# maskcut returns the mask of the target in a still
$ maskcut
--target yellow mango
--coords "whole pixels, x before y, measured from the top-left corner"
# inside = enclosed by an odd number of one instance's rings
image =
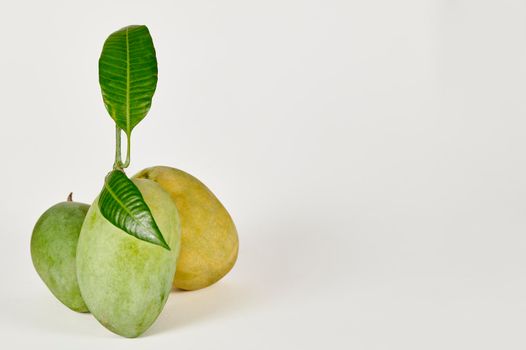
[[[201,182],[196,178],[181,170],[164,166],[155,166],[141,171],[133,177],[152,180],[159,184],[171,197],[175,203],[179,214],[181,225],[181,246],[173,286],[185,290],[197,290],[208,286],[216,282],[226,275],[233,267],[237,259],[239,242],[236,228],[230,215],[214,194]]]

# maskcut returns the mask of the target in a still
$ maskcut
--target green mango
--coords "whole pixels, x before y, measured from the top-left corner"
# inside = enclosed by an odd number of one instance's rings
[[[114,333],[127,337],[137,337],[147,330],[163,309],[170,291],[180,246],[180,225],[177,209],[169,194],[153,181],[141,179],[132,180],[140,191],[168,245],[170,250],[136,238],[119,229],[102,216],[96,199],[88,212],[80,234],[77,250],[77,275],[81,293],[90,311],[100,323]]]
[[[76,252],[78,239],[85,216],[89,209],[89,205],[72,201],[70,194],[67,202],[58,203],[47,210],[38,220],[33,230],[30,245],[31,255],[34,266],[38,274],[57,299],[72,310],[79,312],[89,312],[82,298],[77,281],[76,270]]]

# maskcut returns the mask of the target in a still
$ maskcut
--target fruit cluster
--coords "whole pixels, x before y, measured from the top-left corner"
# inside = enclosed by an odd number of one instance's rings
[[[131,131],[148,112],[157,80],[157,64],[152,41],[146,26],[130,26],[113,33],[106,41],[99,63],[99,78],[106,107],[117,126],[117,147],[114,168],[106,178],[102,192],[91,205],[74,202],[70,194],[67,201],[52,206],[37,221],[31,237],[31,255],[36,271],[51,291],[64,305],[78,312],[91,312],[100,323],[113,332],[126,337],[137,337],[150,327],[163,309],[172,287],[187,290],[194,290],[206,287],[218,281],[232,269],[238,254],[238,235],[231,217],[219,200],[203,183],[188,173],[171,167],[157,166],[144,169],[128,180],[123,169],[129,165],[130,137]],[[125,131],[128,138],[128,149],[126,163],[120,160],[120,132]]]

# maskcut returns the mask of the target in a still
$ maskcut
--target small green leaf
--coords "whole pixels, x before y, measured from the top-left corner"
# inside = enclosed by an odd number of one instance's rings
[[[99,197],[98,204],[102,215],[110,222],[127,233],[137,238],[160,246],[170,250],[159,229],[148,206],[145,202],[142,195],[136,185],[120,170],[113,170],[106,176],[104,187]]]
[[[111,34],[105,41],[99,61],[99,82],[101,87],[104,103],[108,112],[119,128],[123,130],[130,137],[132,129],[144,118],[149,111],[158,80],[158,73],[155,49],[148,28],[143,25],[135,25],[123,28]]]

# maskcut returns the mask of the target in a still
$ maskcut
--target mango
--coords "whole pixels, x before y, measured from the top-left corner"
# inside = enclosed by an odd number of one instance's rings
[[[140,191],[154,218],[170,250],[142,240],[128,234],[115,226],[102,216],[96,199],[88,212],[80,234],[77,250],[77,275],[81,293],[90,311],[101,324],[114,333],[130,338],[139,336],[150,327],[163,309],[170,291],[180,247],[180,224],[177,209],[170,197],[159,185],[152,181],[143,179],[134,179],[133,181]]]
[[[76,270],[76,251],[78,239],[85,216],[89,209],[89,205],[72,201],[71,193],[67,201],[56,204],[43,213],[36,223],[32,233],[30,248],[33,264],[38,274],[49,289],[58,300],[71,309],[78,312],[89,312],[82,298],[77,281]]]
[[[231,216],[215,195],[200,181],[191,175],[179,169],[163,166],[155,166],[141,171],[133,177],[147,179],[154,181],[170,194],[179,212],[181,223],[181,250],[173,283],[174,287],[185,290],[197,290],[211,285],[219,280],[231,270],[237,260],[239,243],[237,231]]]

